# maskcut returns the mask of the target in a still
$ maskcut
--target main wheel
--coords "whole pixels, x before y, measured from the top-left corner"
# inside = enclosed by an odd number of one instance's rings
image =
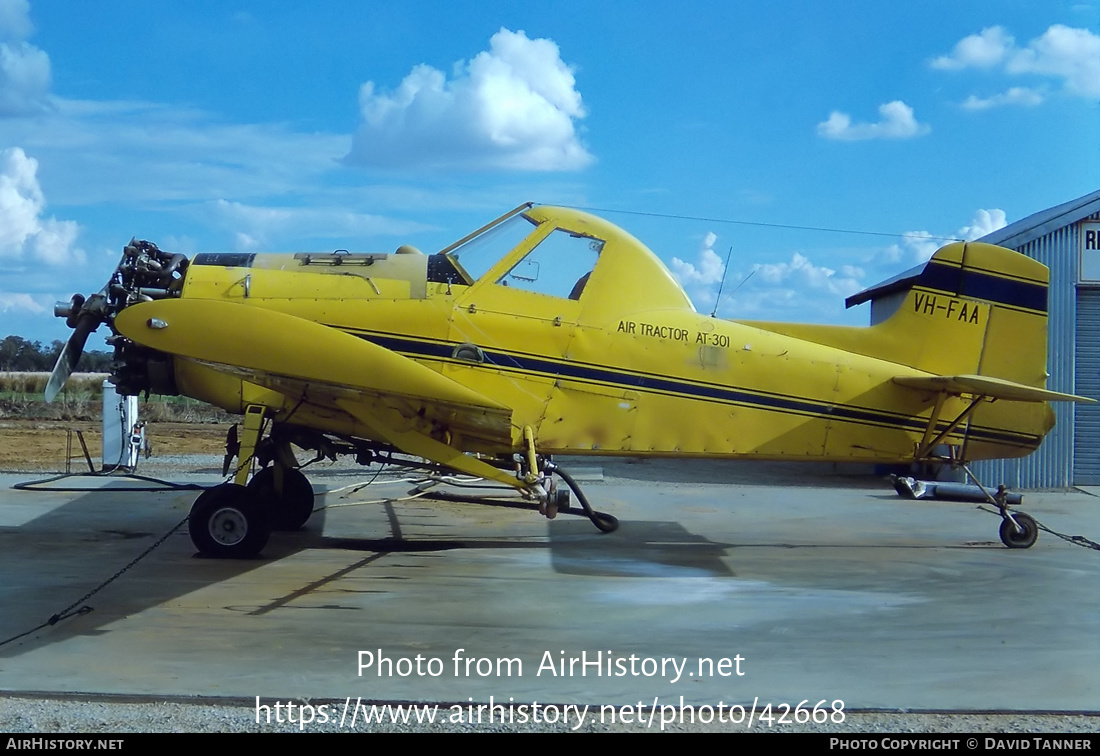
[[[266,507],[270,516],[272,529],[278,531],[292,531],[300,529],[312,514],[315,496],[311,485],[305,475],[295,468],[285,468],[283,472],[283,483],[281,495],[276,489],[275,480],[275,467],[271,466],[261,470],[252,478],[247,487],[261,507]]]
[[[243,486],[226,483],[206,490],[194,501],[189,518],[189,531],[192,541],[201,553],[221,558],[250,558],[256,556],[267,543],[270,535],[270,523],[250,492]]]
[[[1018,524],[1022,530],[1018,531],[1009,518],[1003,518],[999,531],[1000,539],[1008,548],[1021,549],[1029,548],[1037,541],[1039,530],[1036,521],[1027,514],[1014,512],[1012,516]]]

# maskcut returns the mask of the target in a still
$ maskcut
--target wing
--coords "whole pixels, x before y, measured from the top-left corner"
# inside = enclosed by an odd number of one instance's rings
[[[383,437],[409,422],[428,420],[456,434],[510,447],[511,443],[511,409],[412,360],[337,329],[283,313],[242,304],[209,300],[171,299],[138,304],[123,310],[115,319],[115,328],[129,339],[153,349],[198,362],[292,397],[340,409],[377,428]]]
[[[893,378],[894,383],[911,388],[952,395],[972,395],[1012,401],[1035,402],[1064,401],[1086,403],[1096,402],[1090,398],[1046,390],[1007,380],[979,375],[956,375],[952,376],[929,376],[925,377],[901,376]]]

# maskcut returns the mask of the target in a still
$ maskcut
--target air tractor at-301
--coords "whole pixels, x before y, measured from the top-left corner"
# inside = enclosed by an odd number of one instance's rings
[[[230,446],[239,463],[226,471],[230,481],[202,492],[193,505],[188,528],[196,547],[207,555],[249,557],[263,550],[272,528],[299,529],[312,513],[314,494],[292,451],[292,445],[326,455],[349,454],[361,462],[427,466],[470,474],[514,488],[545,516],[584,512],[601,531],[614,530],[616,519],[594,510],[574,479],[553,461],[554,454],[900,463],[940,460],[957,466],[978,459],[1024,456],[1037,448],[1055,421],[1048,401],[1090,401],[1045,389],[1048,269],[1017,252],[982,243],[952,243],[940,249],[916,275],[892,317],[866,328],[724,320],[700,314],[661,261],[637,239],[610,223],[574,209],[524,204],[433,255],[405,245],[394,253],[200,254],[189,260],[143,241],[131,242],[105,288],[57,308],[74,330],[46,389],[51,400],[71,373],[89,333],[105,323],[116,354],[112,379],[123,394],[184,394],[244,416]],[[1017,549],[1035,543],[1035,521],[998,499],[1002,542]]]

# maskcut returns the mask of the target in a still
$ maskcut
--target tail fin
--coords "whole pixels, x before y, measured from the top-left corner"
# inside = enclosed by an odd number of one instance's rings
[[[938,250],[923,267],[849,299],[849,305],[875,299],[871,328],[762,324],[756,326],[900,365],[892,382],[924,393],[932,425],[941,430],[947,425],[932,407],[934,395],[965,396],[974,402],[962,433],[952,433],[955,444],[965,437],[964,448],[967,460],[1022,456],[1035,449],[1055,423],[1049,401],[1090,401],[1083,398],[1044,390],[1047,376],[1047,293],[1050,273],[1044,265],[1016,252],[986,243],[952,243]],[[938,442],[929,430],[916,456],[921,457]],[[963,404],[944,412],[956,415],[967,407]],[[1005,400],[980,403],[981,399]]]
[[[1039,388],[1044,388],[1047,376],[1047,295],[1049,272],[1045,265],[1011,250],[984,243],[953,243],[938,250],[914,279],[895,313],[881,325],[895,337],[908,340],[917,350],[905,363],[920,370],[942,375],[965,374],[988,376]]]
[[[924,266],[848,299],[848,306],[874,299],[871,328],[749,321],[745,324],[895,363],[937,375],[981,375],[1043,389],[1047,376],[1047,295],[1049,272],[1045,265],[1009,249],[978,242],[956,243],[940,248]]]
[[[934,374],[931,378],[895,377],[897,383],[926,391],[1009,400],[971,407],[976,410],[967,422],[962,454],[970,459],[1022,456],[1035,448],[1054,425],[1054,413],[1046,401],[1077,398],[1045,391],[1047,372],[1047,301],[1049,274],[1047,267],[1017,252],[984,243],[953,243],[938,250],[914,279],[895,313],[878,327],[894,338],[914,338],[921,352],[903,364]],[[928,454],[933,443],[926,438],[917,456]]]
[[[1054,425],[1054,414],[1048,402],[1091,400],[1045,390],[1047,376],[1047,294],[1050,273],[1046,266],[1019,253],[993,245],[975,242],[950,244],[938,250],[924,266],[848,299],[849,306],[873,298],[873,325],[868,328],[757,323],[751,325],[898,365],[893,383],[920,392],[922,402],[911,411],[930,423],[913,456],[923,459],[940,441],[959,446],[961,457],[969,460],[1024,456],[1034,450]],[[943,404],[944,397],[964,398],[950,407]]]

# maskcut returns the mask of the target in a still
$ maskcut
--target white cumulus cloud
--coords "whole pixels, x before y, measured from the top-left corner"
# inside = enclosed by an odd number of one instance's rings
[[[849,114],[833,110],[828,120],[818,124],[817,129],[818,133],[825,138],[844,141],[856,141],[874,139],[906,139],[920,136],[929,132],[931,128],[916,121],[913,108],[898,100],[880,105],[879,110],[882,120],[871,123],[853,123]]]
[[[1000,209],[978,209],[968,225],[961,227],[958,231],[958,235],[968,241],[980,238],[1007,225],[1005,212]]]
[[[911,265],[926,262],[938,249],[952,240],[946,235],[935,236],[927,230],[905,232],[900,244],[891,245],[876,255],[874,262],[882,266],[899,264]],[[959,238],[969,241],[975,240],[1004,227],[1006,223],[1006,213],[1000,209],[978,209],[968,224],[961,227],[956,231],[953,238]]]
[[[1070,94],[1091,99],[1100,99],[1100,36],[1085,29],[1072,28],[1062,25],[1053,25],[1044,34],[1030,42],[1027,48],[1017,51],[1007,63],[1006,70],[1010,73],[1027,73],[1051,76],[1062,80],[1065,90]]]
[[[995,69],[1009,75],[1026,75],[1044,77],[1061,83],[1062,88],[1068,95],[1093,100],[1100,99],[1100,36],[1089,30],[1056,24],[1021,48],[1012,36],[1001,27],[990,27],[957,43],[951,54],[933,59],[931,66],[945,70],[960,70],[970,68]],[[1034,88],[1013,87],[1001,94],[983,98],[972,95],[962,105],[974,111],[1001,105],[1036,105],[1041,97]]]
[[[0,0],[0,116],[16,116],[40,113],[50,108],[48,98],[51,78],[49,57],[45,52],[25,41],[32,31],[29,15],[29,8],[26,0]]]
[[[971,67],[990,68],[1004,61],[1015,45],[1014,39],[1003,27],[995,26],[984,29],[978,34],[967,36],[956,44],[951,54],[934,59],[931,65],[935,68],[945,70],[955,70]]]
[[[902,264],[908,266],[918,263],[926,262],[945,241],[942,237],[935,237],[927,230],[904,232],[901,243],[891,245],[876,256],[876,262],[884,263],[889,265]]]
[[[723,280],[725,272],[725,265],[720,256],[714,251],[713,247],[718,237],[712,232],[707,232],[702,241],[694,263],[685,261],[678,257],[672,257],[670,268],[675,279],[687,289],[693,300],[706,305],[714,304],[717,288]]]
[[[678,257],[673,257],[671,263],[673,276],[683,285],[694,284],[710,284],[719,283],[722,279],[725,267],[719,255],[714,251],[713,246],[718,237],[712,232],[708,232],[703,239],[695,264],[683,261]]]
[[[845,265],[839,271],[826,267],[813,264],[810,259],[799,253],[794,253],[790,262],[761,264],[754,265],[753,270],[762,282],[774,286],[784,286],[804,290],[820,291],[843,297],[848,296],[860,290],[861,286],[858,279],[863,276],[863,272],[859,267]]]
[[[42,217],[47,203],[37,180],[37,161],[27,156],[20,147],[0,151],[0,260],[19,260],[30,258],[56,267],[84,261],[84,253],[73,246],[79,230],[75,222]]]
[[[578,139],[576,123],[586,115],[571,67],[561,60],[559,48],[551,39],[529,39],[523,31],[513,32],[503,28],[491,38],[489,48],[468,61],[456,63],[451,77],[428,65],[417,65],[393,92],[379,91],[372,81],[362,85],[359,96],[362,119],[346,162],[386,168],[398,167],[532,170],[547,171],[580,169],[594,160]]]
[[[25,0],[0,0],[0,37],[24,39],[30,35],[33,29],[29,16],[29,3]]]
[[[963,108],[969,110],[981,110],[1008,105],[1016,105],[1028,107],[1036,106],[1042,103],[1044,99],[1043,95],[1036,90],[1024,87],[1012,87],[1004,92],[987,98],[981,98],[971,94],[962,104]]]

